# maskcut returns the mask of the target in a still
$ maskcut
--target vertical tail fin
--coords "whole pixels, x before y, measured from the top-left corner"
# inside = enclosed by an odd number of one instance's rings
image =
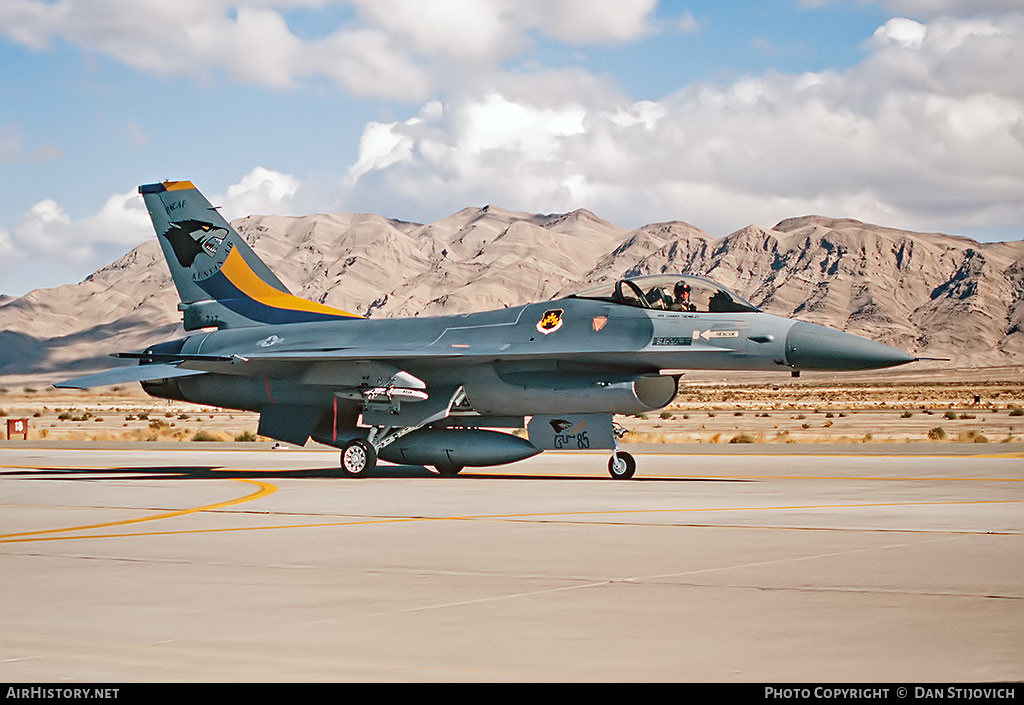
[[[180,298],[179,310],[183,311],[184,329],[189,330],[206,327],[230,328],[272,324],[355,318],[359,316],[294,296],[258,257],[241,237],[196,188],[190,181],[166,182],[139,186],[139,191],[144,199]]]

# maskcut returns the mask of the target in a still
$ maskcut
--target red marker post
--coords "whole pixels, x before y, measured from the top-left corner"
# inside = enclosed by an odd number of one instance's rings
[[[23,440],[27,440],[28,428],[28,419],[7,419],[7,439],[11,440],[13,436],[21,435]]]

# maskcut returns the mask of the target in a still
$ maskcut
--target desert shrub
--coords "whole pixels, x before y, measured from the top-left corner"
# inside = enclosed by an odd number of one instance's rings
[[[943,428],[939,427],[934,427],[928,431],[928,438],[932,440],[943,440],[946,438],[946,434]]]
[[[944,418],[952,420],[954,420],[958,418],[957,414],[953,411],[949,410],[944,413]]]
[[[1024,411],[1021,407],[1013,406],[1010,410],[1009,415],[1015,417],[1024,416]]]
[[[193,435],[191,439],[193,441],[200,442],[217,441],[218,438],[212,434],[206,431],[200,430]]]
[[[901,414],[901,418],[911,418],[914,414],[910,411],[905,411]]]
[[[667,411],[662,411],[660,414],[660,418],[665,419],[669,419],[673,418],[673,414],[671,412]]]
[[[257,440],[257,436],[253,433],[249,431],[245,431],[237,436],[233,439],[237,442],[253,442]]]
[[[976,430],[970,430],[959,434],[958,441],[966,443],[988,443],[988,438]]]
[[[739,443],[756,443],[754,437],[746,433],[741,433],[732,437],[729,441],[730,444]]]

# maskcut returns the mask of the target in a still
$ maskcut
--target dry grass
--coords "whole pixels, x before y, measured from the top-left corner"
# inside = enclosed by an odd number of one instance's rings
[[[1003,381],[981,380],[970,382],[822,384],[795,380],[772,384],[736,384],[705,382],[684,386],[669,408],[635,416],[615,417],[629,431],[623,441],[639,443],[863,443],[1024,442],[1024,380]],[[29,387],[0,391],[0,407],[8,418],[28,418],[30,439],[89,441],[192,441],[198,434],[219,440],[270,440],[255,436],[258,414],[153,399],[134,386],[97,395],[87,392]],[[5,429],[4,419],[0,419],[0,435]]]

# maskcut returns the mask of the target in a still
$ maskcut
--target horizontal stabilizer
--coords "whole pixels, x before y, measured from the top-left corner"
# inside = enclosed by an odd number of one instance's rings
[[[168,364],[153,364],[119,368],[63,381],[52,385],[57,388],[70,388],[83,389],[132,382],[139,382],[201,374],[206,373],[199,370],[184,369]]]

